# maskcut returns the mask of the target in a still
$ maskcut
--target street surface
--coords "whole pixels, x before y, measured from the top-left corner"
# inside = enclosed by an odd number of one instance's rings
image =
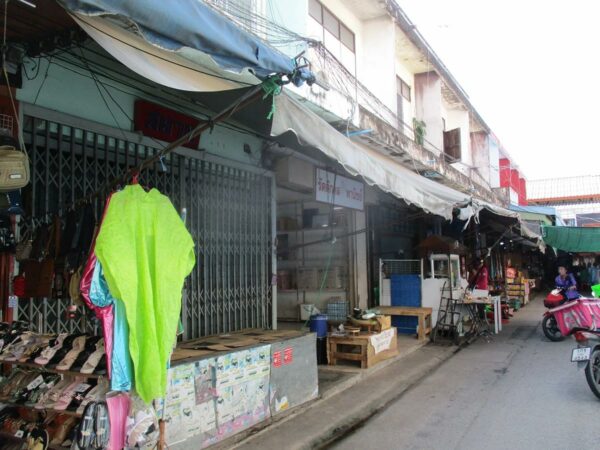
[[[330,447],[339,450],[364,449],[461,449],[529,449],[600,449],[600,401],[591,392],[586,382],[583,370],[578,371],[575,363],[570,362],[571,349],[576,345],[572,337],[560,343],[548,342],[542,333],[540,324],[544,308],[541,297],[517,313],[508,326],[489,343],[482,339],[462,350],[379,414],[367,421],[363,426]]]

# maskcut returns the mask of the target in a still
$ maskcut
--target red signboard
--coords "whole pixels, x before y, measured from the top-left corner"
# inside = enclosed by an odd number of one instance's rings
[[[510,187],[511,165],[509,159],[505,158],[501,158],[499,162],[500,172],[500,187]]]
[[[282,364],[282,356],[281,351],[278,351],[273,353],[273,358],[272,356],[273,362],[273,366],[277,368],[281,366]]]
[[[173,142],[187,133],[197,126],[200,122],[199,120],[153,103],[142,100],[136,100],[134,110],[134,124],[135,130],[141,132],[146,136],[152,137],[167,142]],[[182,145],[189,148],[197,149],[199,144],[199,136]]]
[[[526,181],[524,178],[520,178],[519,181],[520,186],[519,193],[519,205],[524,206],[528,204],[527,199]]]
[[[284,349],[284,357],[283,361],[285,365],[290,364],[293,360],[293,349],[290,347]]]
[[[520,177],[519,171],[516,169],[511,169],[511,173],[510,186],[515,192],[519,193],[520,189],[520,185],[519,181]]]

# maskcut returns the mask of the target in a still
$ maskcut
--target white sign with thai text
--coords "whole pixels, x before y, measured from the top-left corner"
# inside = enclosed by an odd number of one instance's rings
[[[316,199],[317,201],[359,210],[364,210],[364,184],[360,182],[351,179],[317,168],[316,175]]]
[[[373,336],[370,336],[370,342],[374,349],[375,354],[390,349],[392,340],[394,336],[394,330],[395,329],[391,328]]]

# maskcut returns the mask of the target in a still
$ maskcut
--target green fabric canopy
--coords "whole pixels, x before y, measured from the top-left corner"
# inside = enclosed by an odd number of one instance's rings
[[[596,227],[570,227],[542,226],[542,237],[545,243],[557,249],[569,252],[586,253],[600,253],[600,228]]]

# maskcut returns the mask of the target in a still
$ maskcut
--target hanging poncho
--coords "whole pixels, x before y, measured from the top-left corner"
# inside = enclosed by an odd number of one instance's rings
[[[167,381],[167,366],[176,337],[184,279],[191,271],[195,263],[193,240],[169,199],[154,188],[148,193],[138,184],[128,186],[120,192],[113,194],[96,242],[95,253],[102,266],[111,294],[122,301],[125,306],[127,321],[129,325],[130,351],[134,369],[135,387],[140,397],[147,402],[165,396]]]

